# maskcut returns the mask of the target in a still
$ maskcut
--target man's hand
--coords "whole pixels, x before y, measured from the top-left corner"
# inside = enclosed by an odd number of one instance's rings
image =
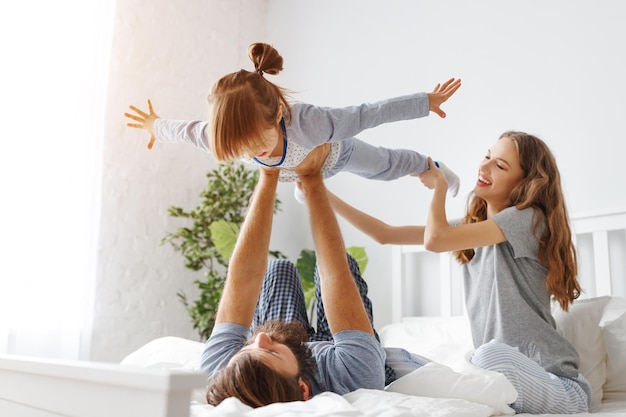
[[[260,167],[259,165],[260,174],[264,176],[269,178],[278,177],[280,173],[280,168],[274,167],[270,167],[261,165]]]
[[[330,143],[325,143],[314,148],[298,166],[294,167],[294,170],[300,178],[313,176],[320,173],[323,165],[330,151]]]
[[[154,112],[152,104],[150,100],[147,100],[148,106],[148,113],[147,113],[132,105],[128,107],[137,114],[124,113],[124,116],[139,123],[134,123],[128,122],[127,125],[129,127],[146,130],[149,134],[149,138],[148,149],[152,148],[155,141],[155,137],[153,131],[153,125],[155,120],[160,117]]]
[[[439,107],[460,88],[461,84],[461,80],[457,79],[451,78],[442,85],[437,83],[432,93],[428,93],[429,105],[429,110],[437,114],[442,118],[446,118],[446,113]]]

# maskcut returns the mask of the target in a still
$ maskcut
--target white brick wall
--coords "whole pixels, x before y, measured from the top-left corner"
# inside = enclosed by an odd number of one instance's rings
[[[117,361],[146,342],[160,336],[176,336],[198,339],[188,316],[175,294],[181,290],[193,297],[195,292],[194,280],[202,277],[202,273],[193,273],[184,267],[182,256],[167,245],[161,246],[160,241],[168,232],[176,230],[181,224],[168,217],[167,208],[172,205],[194,208],[205,183],[205,174],[215,166],[210,156],[187,146],[158,144],[150,151],[146,150],[147,137],[141,132],[126,127],[123,115],[130,103],[146,108],[146,98],[151,99],[158,114],[164,118],[205,119],[207,110],[206,96],[213,82],[226,73],[251,66],[246,55],[247,47],[251,42],[264,39],[267,9],[266,1],[250,0],[125,0],[117,2],[106,117],[100,231],[97,259],[97,278],[91,356],[95,361]]]

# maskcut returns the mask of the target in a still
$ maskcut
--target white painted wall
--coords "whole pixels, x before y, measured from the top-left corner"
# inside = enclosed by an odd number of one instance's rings
[[[285,72],[271,80],[297,92],[296,99],[322,105],[343,106],[426,90],[449,77],[462,77],[464,86],[445,106],[448,119],[429,118],[383,126],[361,134],[361,138],[386,147],[409,147],[447,162],[463,179],[460,196],[448,202],[450,216],[462,215],[466,194],[472,189],[478,163],[502,131],[513,129],[529,131],[546,140],[558,158],[571,212],[626,206],[623,120],[626,113],[623,44],[626,34],[626,6],[618,0],[497,1],[332,0],[187,0],[183,2],[131,0],[118,2],[105,143],[102,216],[92,360],[116,361],[148,340],[166,335],[196,338],[186,313],[174,294],[180,289],[193,295],[193,280],[199,276],[184,269],[181,256],[159,242],[164,235],[180,226],[166,215],[168,205],[193,207],[204,184],[204,174],[215,165],[210,156],[182,146],[156,145],[152,152],[145,149],[145,137],[126,128],[122,114],[130,103],[141,104],[151,97],[158,115],[173,118],[205,118],[207,92],[214,81],[227,72],[252,66],[246,56],[247,44],[262,39],[274,44],[285,59]],[[387,183],[366,180],[344,173],[328,181],[329,187],[349,202],[392,224],[423,223],[431,194],[414,177]],[[391,321],[389,277],[391,249],[376,244],[343,222],[346,244],[365,246],[371,259],[366,273],[378,328]],[[293,202],[291,185],[280,185],[279,192],[285,210],[277,216],[272,245],[294,258],[302,247],[312,247],[305,208]]]
[[[363,133],[360,137],[376,144],[393,147],[409,147],[444,161],[462,177],[460,196],[448,201],[448,215],[456,217],[463,213],[466,197],[475,182],[478,163],[501,133],[509,129],[521,130],[538,135],[548,143],[558,159],[570,213],[613,207],[626,207],[626,171],[623,121],[626,114],[626,63],[623,52],[626,35],[626,5],[618,0],[598,2],[590,0],[517,1],[481,0],[416,1],[412,0],[368,1],[359,0],[319,1],[270,0],[268,37],[285,57],[283,85],[299,92],[298,99],[328,106],[350,105],[418,91],[428,91],[437,83],[451,77],[462,78],[463,86],[445,106],[449,118],[443,120],[433,115],[426,119],[386,125]],[[349,174],[342,174],[328,181],[329,187],[349,202],[391,224],[424,223],[431,194],[415,177],[387,183],[368,181]],[[368,281],[375,311],[375,321],[378,328],[391,320],[389,276],[391,248],[378,245],[343,222],[347,245],[366,245],[370,261],[365,277]],[[437,314],[427,308],[421,314]]]

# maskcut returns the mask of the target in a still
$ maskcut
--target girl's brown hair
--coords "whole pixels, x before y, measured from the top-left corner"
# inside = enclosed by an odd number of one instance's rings
[[[209,101],[211,109],[210,122],[211,129],[210,142],[211,150],[217,161],[228,161],[243,158],[250,149],[262,146],[262,140],[261,133],[265,130],[274,127],[279,128],[279,112],[281,108],[284,116],[290,117],[290,107],[286,97],[288,91],[266,80],[263,74],[277,75],[283,68],[283,59],[276,49],[266,43],[253,43],[248,50],[248,55],[254,64],[255,71],[240,70],[222,77],[213,87],[209,97]]]
[[[579,297],[582,290],[577,279],[578,268],[576,251],[573,244],[568,215],[561,186],[560,174],[554,156],[546,144],[535,136],[523,132],[507,131],[499,138],[510,138],[516,145],[523,174],[521,182],[511,191],[510,198],[511,205],[519,209],[534,207],[535,213],[534,234],[542,221],[546,225],[543,235],[538,237],[539,243],[538,261],[547,267],[546,288],[564,311],[568,310],[569,304]],[[487,220],[487,201],[473,195],[469,201],[467,213],[461,223],[472,223]],[[454,252],[457,260],[462,264],[469,262],[474,256],[474,248]]]

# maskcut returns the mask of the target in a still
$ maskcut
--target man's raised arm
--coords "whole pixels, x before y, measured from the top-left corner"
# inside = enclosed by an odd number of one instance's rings
[[[255,309],[262,285],[267,265],[268,253],[274,213],[274,204],[279,171],[274,169],[269,170],[261,169],[259,181],[254,192],[246,217],[244,221],[229,263],[229,267],[224,289],[217,312],[216,323],[227,322],[250,326],[252,322]]]
[[[345,330],[360,330],[373,335],[373,330],[358,290],[349,268],[343,240],[336,217],[330,202],[320,169],[328,153],[328,146],[322,145],[313,150],[301,164],[295,169],[299,176],[309,209],[310,223],[313,236],[320,279],[320,288],[326,316],[332,334]]]

